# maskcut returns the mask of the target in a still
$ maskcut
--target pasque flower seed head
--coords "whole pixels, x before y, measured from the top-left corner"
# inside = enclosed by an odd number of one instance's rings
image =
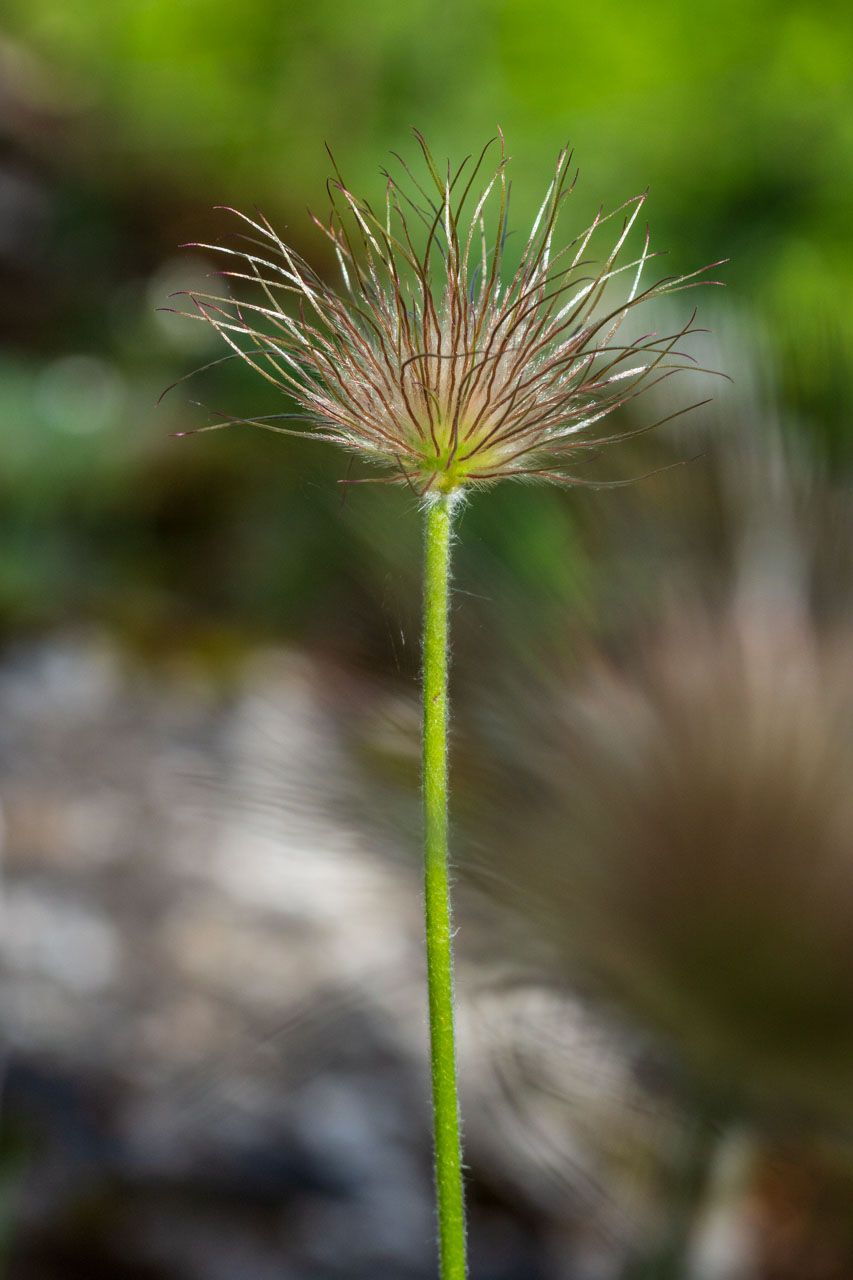
[[[331,441],[391,472],[382,479],[407,483],[425,502],[422,758],[425,922],[440,1270],[443,1280],[463,1280],[467,1276],[461,1142],[456,1067],[448,846],[448,639],[453,506],[465,489],[507,478],[536,478],[578,483],[574,466],[580,454],[615,437],[589,428],[663,378],[691,366],[677,344],[692,329],[692,318],[671,336],[621,337],[628,312],[641,303],[703,282],[705,270],[645,286],[641,279],[650,256],[648,231],[637,257],[624,250],[646,199],[639,195],[608,216],[600,212],[582,234],[560,247],[556,228],[572,188],[569,152],[563,151],[529,235],[517,253],[507,254],[509,193],[502,136],[496,164],[486,163],[494,141],[454,169],[441,169],[418,132],[423,164],[421,181],[400,157],[401,178],[386,172],[385,203],[379,213],[349,190],[337,169],[328,184],[331,209],[327,224],[314,220],[335,249],[343,284],[336,290],[280,238],[266,218],[231,211],[242,221],[239,246],[203,246],[226,257],[225,276],[234,294],[190,293],[194,316],[213,325],[232,351],[286,395],[298,409],[254,420],[257,425],[293,434],[280,420],[299,419],[308,427],[295,432]],[[596,247],[608,235],[606,252]]]
[[[385,208],[380,214],[348,189],[338,171],[328,184],[331,207],[328,223],[313,219],[334,245],[343,285],[335,290],[280,238],[265,217],[236,213],[246,228],[245,247],[201,246],[230,259],[224,274],[247,298],[191,292],[195,316],[212,324],[235,353],[295,401],[301,412],[277,416],[303,419],[318,436],[391,469],[390,480],[406,481],[419,495],[448,493],[505,478],[533,478],[578,483],[571,467],[581,453],[615,438],[588,429],[659,381],[693,365],[677,344],[692,329],[693,317],[673,335],[650,334],[620,342],[620,328],[633,307],[705,281],[704,270],[643,285],[642,276],[650,258],[648,230],[638,256],[621,261],[646,197],[640,194],[609,215],[600,211],[583,233],[558,248],[557,221],[573,187],[568,150],[561,151],[554,176],[512,273],[503,278],[508,236],[509,188],[502,136],[497,164],[486,163],[494,139],[472,165],[470,156],[454,171],[440,169],[422,136],[416,132],[425,169],[421,181],[400,157],[401,179],[386,172]],[[266,417],[255,424],[291,433]],[[597,244],[612,230],[605,252]],[[624,287],[613,302],[614,282]]]

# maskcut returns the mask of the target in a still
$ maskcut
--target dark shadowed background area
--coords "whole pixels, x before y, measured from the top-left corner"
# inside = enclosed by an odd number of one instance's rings
[[[186,242],[221,242],[233,227],[218,205],[261,208],[290,244],[331,278],[337,266],[305,211],[325,212],[328,144],[352,189],[379,202],[391,151],[415,159],[412,125],[457,163],[502,128],[511,158],[512,224],[525,232],[568,140],[581,174],[562,221],[565,238],[648,186],[652,245],[676,274],[725,258],[725,287],[678,296],[651,320],[670,333],[699,305],[698,363],[723,371],[644,398],[618,421],[627,431],[710,395],[714,401],[650,436],[606,450],[583,479],[650,477],[624,489],[503,487],[474,496],[462,517],[456,567],[454,792],[461,1062],[470,1183],[472,1280],[846,1280],[853,1272],[853,627],[850,392],[853,381],[853,23],[847,5],[756,0],[575,7],[549,0],[350,4],[207,0],[6,0],[0,20],[0,836],[3,846],[0,1269],[14,1280],[426,1280],[434,1274],[417,820],[420,517],[406,488],[338,483],[366,474],[325,445],[235,428],[176,439],[215,420],[281,411],[280,396],[235,360],[163,390],[223,354],[211,329],[168,313],[171,293],[203,286],[214,259]]]

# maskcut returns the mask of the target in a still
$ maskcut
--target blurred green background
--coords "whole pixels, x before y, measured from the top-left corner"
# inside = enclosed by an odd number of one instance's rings
[[[847,284],[852,279],[853,21],[847,4],[764,0],[571,6],[551,0],[353,5],[322,0],[306,5],[259,0],[93,0],[78,7],[57,0],[6,0],[0,30],[0,626],[5,634],[81,619],[103,621],[145,647],[197,642],[223,655],[244,636],[276,634],[387,658],[385,584],[391,576],[401,625],[417,606],[418,530],[410,495],[357,485],[340,504],[347,458],[315,444],[275,440],[245,428],[181,440],[170,437],[223,411],[239,416],[270,411],[267,390],[231,363],[156,400],[166,385],[220,354],[212,332],[158,312],[174,289],[199,283],[206,265],[200,253],[178,247],[231,230],[216,204],[259,205],[309,259],[331,272],[333,267],[304,210],[324,208],[329,143],[355,190],[376,196],[390,150],[411,151],[410,126],[423,129],[437,153],[461,158],[503,127],[512,163],[514,225],[525,226],[565,140],[574,146],[581,177],[564,228],[577,232],[600,203],[610,208],[650,184],[653,247],[672,249],[672,270],[685,271],[726,256],[726,295],[700,298],[700,316],[733,315],[766,339],[782,403],[832,467],[844,470],[850,459],[848,412],[853,324]],[[575,533],[584,508],[568,495],[503,487],[467,514],[469,556],[501,565],[565,600],[591,578]]]

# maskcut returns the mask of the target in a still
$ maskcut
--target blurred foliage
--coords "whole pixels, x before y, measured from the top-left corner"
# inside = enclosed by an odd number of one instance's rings
[[[82,7],[51,0],[6,0],[0,33],[0,420],[0,621],[7,629],[96,616],[147,642],[185,637],[209,621],[242,634],[280,632],[398,661],[417,607],[418,532],[411,495],[354,485],[340,504],[348,460],[311,442],[273,440],[245,429],[178,441],[169,435],[226,414],[270,412],[267,390],[229,362],[178,388],[157,408],[162,388],[220,354],[208,333],[155,311],[205,270],[203,255],[177,246],[226,233],[214,203],[260,204],[322,271],[334,268],[303,210],[324,208],[328,141],[353,187],[378,196],[388,151],[409,149],[408,126],[420,126],[440,154],[465,155],[502,125],[513,157],[515,223],[522,226],[539,200],[561,143],[572,140],[581,170],[574,206],[580,224],[601,201],[609,208],[651,183],[653,246],[672,245],[675,271],[728,256],[726,306],[767,334],[785,411],[840,470],[851,462],[848,410],[853,324],[843,282],[853,276],[850,164],[853,122],[849,72],[853,20],[847,5],[722,0],[685,7],[673,0],[579,8],[547,0],[356,5],[265,0],[96,0]],[[540,594],[576,606],[596,589],[588,502],[569,494],[502,489],[468,511],[461,577],[470,573],[499,595],[506,581],[525,600]]]

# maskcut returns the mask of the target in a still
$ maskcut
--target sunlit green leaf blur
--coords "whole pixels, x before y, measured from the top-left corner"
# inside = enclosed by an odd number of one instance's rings
[[[727,256],[725,306],[769,343],[777,395],[829,465],[843,472],[851,463],[848,404],[853,322],[845,281],[853,279],[850,51],[853,23],[847,6],[765,0],[570,6],[552,0],[354,5],[174,0],[112,0],[73,6],[57,0],[7,0],[0,30],[0,289],[3,350],[0,356],[0,623],[5,633],[70,620],[102,620],[136,642],[165,646],[201,635],[217,649],[245,635],[282,635],[387,658],[386,580],[393,576],[397,630],[416,608],[418,529],[408,494],[345,485],[347,459],[314,442],[286,442],[244,428],[176,441],[171,433],[202,425],[221,413],[246,416],[281,408],[266,387],[232,361],[157,398],[169,383],[222,354],[211,332],[158,311],[173,290],[196,286],[211,264],[184,243],[225,236],[231,227],[213,205],[259,206],[303,254],[329,275],[335,269],[305,210],[324,211],[328,143],[354,190],[381,199],[380,168],[393,150],[411,154],[410,126],[423,130],[436,153],[460,159],[502,127],[513,162],[513,222],[527,225],[563,142],[573,144],[580,175],[567,226],[649,187],[653,249],[669,248],[676,273]],[[596,578],[576,530],[585,508],[559,493],[504,490],[475,503],[466,518],[466,557],[481,575],[485,565],[569,601]],[[716,325],[722,304],[701,298],[700,317]]]

